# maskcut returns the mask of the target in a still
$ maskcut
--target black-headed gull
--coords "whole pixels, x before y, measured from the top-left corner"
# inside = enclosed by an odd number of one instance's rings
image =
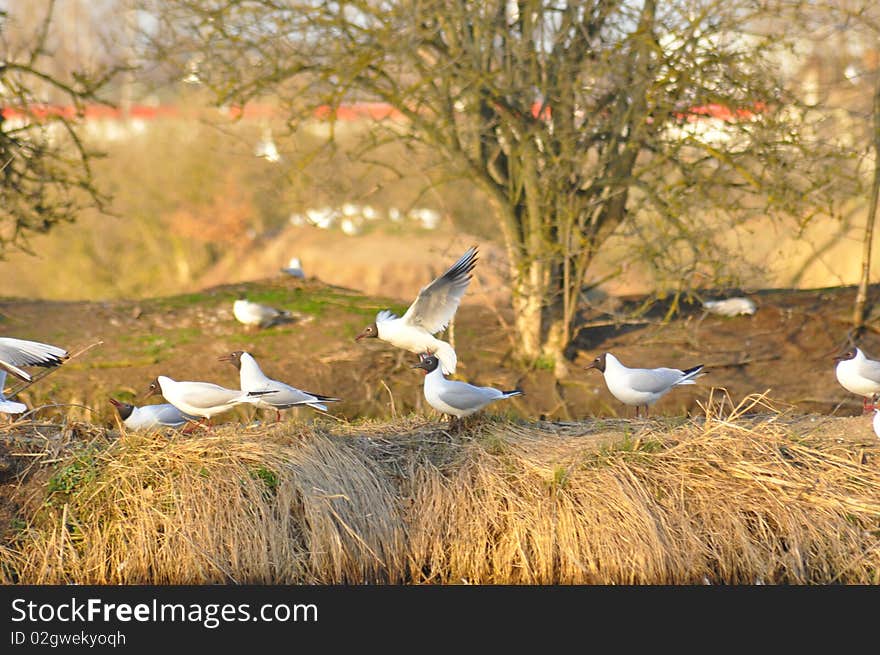
[[[158,376],[149,386],[145,397],[160,394],[171,404],[185,414],[210,420],[214,416],[229,410],[237,405],[245,403],[255,404],[261,396],[276,393],[272,391],[248,392],[239,390],[229,389],[213,383],[192,381],[177,381],[165,376]]]
[[[586,369],[597,369],[603,374],[606,385],[611,394],[624,404],[636,407],[636,415],[638,416],[640,406],[645,406],[646,416],[648,407],[656,402],[675,386],[694,384],[694,379],[702,374],[703,364],[684,370],[669,368],[627,368],[612,353],[604,353],[595,358]]]
[[[429,352],[437,355],[444,373],[451,374],[455,372],[457,360],[456,354],[450,343],[434,338],[434,334],[446,328],[455,313],[471,279],[471,273],[477,260],[477,248],[472,245],[451,268],[422,289],[401,318],[386,309],[378,313],[375,322],[364,329],[355,339],[378,338],[400,348],[415,353]]]
[[[411,367],[423,369],[425,373],[423,388],[425,398],[430,405],[442,413],[450,415],[452,423],[456,419],[461,419],[475,413],[490,403],[499,400],[521,395],[522,391],[517,389],[508,391],[503,391],[490,387],[481,387],[459,381],[445,379],[439,360],[434,354],[421,353],[419,362]]]
[[[13,414],[19,414],[24,412],[27,410],[27,406],[22,403],[7,399],[4,393],[5,382],[7,375],[5,371],[0,370],[0,413]]]
[[[835,371],[838,382],[847,390],[855,394],[863,396],[863,412],[870,411],[880,391],[880,361],[868,359],[859,347],[849,348],[845,353],[834,358],[838,362]]]
[[[730,298],[714,300],[707,300],[702,303],[703,308],[707,311],[711,313],[727,317],[731,317],[739,315],[753,315],[756,310],[756,304],[751,299],[744,297],[730,297]]]
[[[254,406],[276,410],[276,420],[280,422],[280,410],[300,405],[304,405],[323,411],[327,411],[326,402],[336,402],[341,399],[304,391],[282,382],[272,379],[265,375],[253,356],[245,351],[235,351],[227,355],[221,356],[218,360],[231,362],[240,371],[240,386],[242,391],[276,391],[264,398],[259,398],[254,402]]]
[[[69,358],[69,353],[65,350],[56,346],[39,342],[7,337],[0,337],[0,367],[15,376],[27,382],[33,382],[33,377],[19,367],[28,366],[53,367],[59,365],[65,360]]]
[[[233,313],[235,318],[241,323],[249,327],[254,327],[267,328],[290,319],[291,315],[289,311],[285,310],[277,309],[273,307],[250,301],[244,298],[239,298],[233,302]]]
[[[171,404],[167,403],[139,406],[109,398],[110,403],[114,405],[123,424],[130,430],[147,430],[165,427],[179,427],[190,421],[195,421],[197,417],[184,415],[181,411]]]

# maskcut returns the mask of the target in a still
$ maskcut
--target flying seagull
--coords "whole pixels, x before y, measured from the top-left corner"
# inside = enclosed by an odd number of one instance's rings
[[[340,399],[304,391],[282,382],[272,379],[265,375],[253,356],[245,351],[235,351],[227,355],[221,356],[218,360],[230,362],[239,369],[241,390],[246,392],[255,391],[274,391],[266,397],[259,397],[253,404],[259,407],[276,410],[276,420],[280,422],[280,410],[302,405],[308,406],[322,411],[327,411],[326,402],[336,402]]]
[[[586,369],[598,369],[603,375],[607,386],[612,395],[624,404],[636,407],[636,415],[638,416],[640,406],[645,406],[646,416],[648,407],[656,402],[675,386],[694,384],[694,379],[702,374],[703,364],[684,370],[670,368],[627,368],[612,353],[602,353]]]
[[[355,339],[378,338],[400,348],[415,353],[429,352],[437,355],[444,373],[451,374],[455,372],[457,358],[454,350],[450,344],[434,337],[435,333],[445,329],[457,310],[461,299],[472,277],[471,273],[477,260],[477,247],[471,246],[456,263],[443,274],[421,289],[416,299],[401,318],[386,309],[378,313],[375,322],[365,328]]]
[[[65,350],[53,345],[38,342],[6,337],[0,337],[0,368],[27,382],[32,382],[34,378],[20,367],[27,366],[53,367],[59,365],[65,360],[69,358],[69,353]]]

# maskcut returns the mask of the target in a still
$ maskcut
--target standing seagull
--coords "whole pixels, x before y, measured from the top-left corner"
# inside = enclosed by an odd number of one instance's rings
[[[863,396],[863,412],[867,412],[872,409],[878,393],[880,393],[880,362],[867,358],[860,348],[855,347],[848,350],[843,354],[834,358],[837,362],[835,371],[838,382],[847,390],[855,394]]]
[[[707,312],[727,317],[731,317],[743,314],[752,315],[756,312],[756,304],[751,299],[744,297],[731,297],[731,298],[703,301],[702,306]]]
[[[248,403],[255,404],[261,396],[272,393],[274,391],[246,392],[230,389],[209,382],[176,381],[166,376],[158,376],[149,386],[145,397],[160,394],[172,405],[185,414],[210,420],[215,415],[225,412],[242,403]]]
[[[596,369],[602,372],[608,389],[615,398],[627,405],[635,405],[637,417],[641,406],[645,406],[646,416],[648,407],[656,402],[675,386],[694,384],[694,379],[700,376],[703,368],[703,364],[684,370],[669,368],[627,368],[612,353],[602,353],[586,369]]]
[[[401,318],[386,309],[378,313],[375,322],[364,329],[355,339],[378,338],[400,348],[415,353],[434,352],[441,362],[444,373],[451,374],[455,372],[457,360],[456,353],[450,344],[435,338],[433,334],[445,329],[455,313],[471,279],[471,273],[477,260],[477,248],[473,245],[451,268],[422,289]]]
[[[523,394],[521,390],[502,391],[491,387],[479,387],[464,382],[445,379],[438,358],[432,354],[422,353],[418,364],[411,367],[425,370],[425,376],[423,388],[425,398],[430,405],[442,413],[450,415],[450,428],[455,424],[456,419],[460,420],[478,411],[491,402]]]
[[[187,416],[174,406],[169,403],[146,405],[139,407],[110,398],[110,403],[114,405],[124,425],[131,430],[147,430],[164,427],[179,427],[187,422],[196,420],[195,416]]]
[[[19,414],[24,412],[28,409],[25,404],[7,399],[3,392],[7,375],[4,370],[0,370],[0,413],[13,414]]]
[[[302,279],[305,277],[299,257],[292,257],[289,261],[288,266],[281,269],[281,271],[293,277]]]
[[[241,323],[249,327],[256,326],[262,328],[267,328],[271,326],[291,319],[291,315],[289,311],[276,309],[276,308],[249,301],[244,298],[240,298],[234,301],[233,310],[234,317]]]
[[[270,378],[265,375],[252,355],[245,351],[234,351],[228,355],[222,356],[218,360],[230,362],[238,368],[240,373],[240,386],[242,391],[271,391],[275,392],[264,398],[259,398],[253,403],[258,407],[276,410],[276,420],[280,421],[280,410],[290,408],[299,405],[305,405],[323,411],[328,411],[325,402],[336,402],[341,399],[322,395],[306,392],[284,383]]]
[[[27,382],[33,382],[33,377],[19,367],[24,366],[30,366],[53,367],[59,365],[65,360],[69,358],[69,353],[65,350],[56,346],[38,342],[6,337],[0,337],[0,367],[15,376]]]

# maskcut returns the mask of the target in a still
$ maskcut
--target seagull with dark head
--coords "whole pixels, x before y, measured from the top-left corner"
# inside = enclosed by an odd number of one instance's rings
[[[490,387],[476,386],[465,382],[445,379],[439,359],[431,353],[421,353],[419,362],[411,367],[421,369],[425,372],[423,390],[426,401],[439,412],[450,416],[450,425],[455,424],[456,419],[460,420],[477,412],[490,403],[499,400],[521,395],[522,391],[518,389],[503,391]]]
[[[868,412],[872,409],[880,391],[880,361],[869,359],[859,347],[852,347],[842,354],[833,358],[837,363],[835,370],[837,381],[848,391],[863,397],[863,412]]]
[[[113,405],[126,428],[137,431],[156,429],[167,427],[177,428],[190,421],[195,421],[196,417],[183,414],[179,409],[169,403],[146,405],[139,407],[125,402],[119,401],[111,397],[109,401]]]
[[[604,353],[595,358],[585,369],[596,369],[603,374],[607,387],[613,396],[626,405],[635,406],[638,417],[640,406],[644,406],[646,416],[649,406],[654,404],[675,386],[695,384],[694,380],[702,374],[703,364],[683,370],[672,368],[627,368],[612,353]]]
[[[477,258],[477,249],[475,245],[466,251],[458,261],[443,274],[421,289],[416,299],[401,318],[386,309],[378,313],[375,322],[368,326],[356,337],[357,341],[366,338],[377,338],[395,346],[414,353],[433,352],[439,360],[444,373],[451,374],[455,372],[457,360],[456,353],[450,344],[432,336],[447,327],[457,309],[471,279]]]

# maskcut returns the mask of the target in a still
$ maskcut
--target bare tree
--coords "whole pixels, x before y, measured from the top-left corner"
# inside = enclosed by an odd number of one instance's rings
[[[284,100],[293,127],[316,105],[375,99],[393,105],[409,122],[368,134],[374,144],[392,137],[428,145],[444,159],[451,176],[472,179],[491,197],[509,258],[519,353],[530,360],[545,356],[562,365],[565,346],[572,340],[584,286],[589,284],[590,268],[610,236],[622,233],[639,242],[641,260],[672,273],[680,292],[703,280],[696,273],[723,266],[719,233],[756,216],[787,214],[803,219],[827,204],[830,191],[842,191],[827,163],[834,150],[808,128],[785,91],[778,61],[770,57],[786,46],[781,30],[767,30],[766,3],[755,0],[657,0],[515,1],[364,0],[334,3],[275,0],[201,2],[172,0],[144,5],[158,17],[153,46],[155,55],[177,65],[176,76],[194,72],[220,103],[242,103],[270,94]]]
[[[0,11],[0,39],[4,48],[0,60],[0,258],[8,248],[27,249],[27,236],[32,233],[45,232],[60,222],[73,221],[84,206],[102,206],[104,199],[93,179],[90,162],[97,154],[89,149],[80,136],[80,120],[86,102],[99,102],[98,94],[115,74],[116,69],[109,67],[102,72],[74,70],[67,74],[57,72],[53,58],[51,35],[56,2],[45,3],[45,12],[30,33],[22,35],[19,25],[12,29],[10,15]]]

